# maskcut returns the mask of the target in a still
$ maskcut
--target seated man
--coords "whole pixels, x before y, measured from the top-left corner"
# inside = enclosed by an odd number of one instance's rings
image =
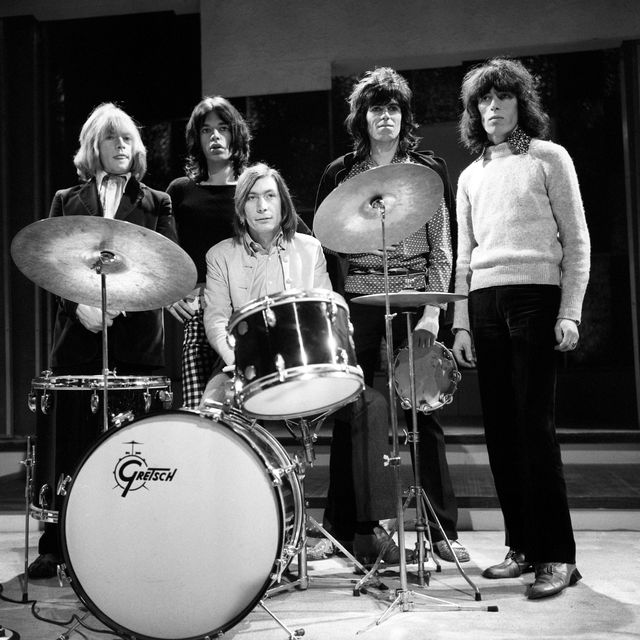
[[[227,323],[232,314],[251,300],[291,289],[332,289],[322,248],[319,242],[311,236],[296,233],[297,217],[287,186],[277,171],[262,163],[247,168],[238,179],[235,195],[234,237],[220,242],[208,251],[205,296],[204,325],[210,343],[229,367],[234,363],[234,353],[227,341]],[[383,548],[383,560],[389,564],[399,563],[399,549],[377,521],[396,517],[396,502],[392,470],[383,465],[383,455],[389,452],[386,400],[370,387],[355,400],[335,414],[336,423],[350,424],[353,432],[358,434],[353,448],[339,448],[354,471],[346,482],[337,483],[346,459],[331,459],[331,476],[325,520],[331,533],[363,563],[373,562]],[[215,378],[208,388],[221,385]],[[335,434],[349,430],[336,428]]]

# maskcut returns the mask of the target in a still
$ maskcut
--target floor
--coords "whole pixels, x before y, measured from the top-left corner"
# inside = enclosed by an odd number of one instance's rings
[[[265,604],[290,629],[287,633],[259,606],[240,619],[223,636],[239,640],[285,640],[299,629],[304,629],[304,640],[341,640],[355,637],[371,640],[455,640],[466,637],[475,640],[516,640],[520,638],[596,640],[627,640],[640,638],[640,534],[636,531],[577,531],[578,565],[584,579],[557,596],[529,602],[524,595],[532,574],[517,579],[492,581],[479,576],[484,567],[499,560],[504,551],[501,531],[465,531],[460,537],[471,553],[471,562],[462,565],[468,577],[479,589],[481,600],[476,602],[473,590],[453,564],[443,562],[440,573],[429,563],[429,586],[419,587],[415,572],[408,572],[407,590],[400,594],[400,605],[389,608],[400,584],[398,571],[384,571],[380,577],[385,590],[371,585],[358,597],[352,596],[354,576],[351,565],[340,556],[308,561],[310,584],[307,590],[292,589],[270,595]],[[24,545],[23,516],[0,515],[0,624],[5,626],[5,638],[29,640],[86,640],[119,638],[91,614],[84,619],[85,627],[69,631],[69,627],[56,625],[86,613],[73,590],[55,580],[31,581],[23,594]],[[193,635],[191,620],[201,620],[211,632],[222,625],[195,601],[178,606],[168,589],[165,607],[179,618],[180,638],[205,637]],[[203,576],[194,571],[193,578],[203,595],[218,583],[215,599],[223,605],[235,588],[233,575],[226,576],[222,585],[219,576]],[[252,563],[250,550],[228,549],[243,563]],[[30,557],[35,557],[38,531],[30,531]],[[139,638],[148,633],[145,621],[137,619]],[[406,531],[407,546],[412,546],[416,533]],[[140,598],[144,598],[144,578],[141,574]],[[104,575],[104,584],[115,577]],[[295,558],[289,568],[295,572]]]

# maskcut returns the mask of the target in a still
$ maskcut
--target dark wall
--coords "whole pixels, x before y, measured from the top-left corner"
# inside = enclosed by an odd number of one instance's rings
[[[93,108],[104,101],[115,101],[143,126],[143,135],[149,151],[149,169],[144,181],[152,187],[164,189],[171,179],[182,173],[184,121],[200,97],[200,28],[198,15],[178,15],[163,13],[39,23],[31,17],[2,19],[2,46],[0,50],[0,78],[2,82],[2,185],[8,228],[3,231],[8,242],[24,226],[36,219],[46,217],[54,191],[78,183],[72,159],[77,147],[80,128]],[[3,419],[13,411],[13,431],[19,435],[33,432],[34,422],[25,401],[32,378],[48,365],[48,347],[53,307],[48,301],[50,296],[35,287],[10,262],[7,266],[10,313],[1,321],[11,344],[3,344],[4,361],[10,363],[10,373],[1,372],[3,388],[10,377],[10,399],[5,396],[0,405]],[[175,375],[181,329],[168,321],[168,368],[160,374]]]

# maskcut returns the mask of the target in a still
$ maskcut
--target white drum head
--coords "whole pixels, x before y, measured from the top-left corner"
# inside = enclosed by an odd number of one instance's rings
[[[248,393],[242,404],[242,410],[251,416],[268,419],[275,419],[307,416],[321,413],[348,401],[362,391],[363,385],[360,377],[338,374],[318,374],[317,378],[312,374],[306,373],[282,383],[276,383],[258,386],[258,391]]]
[[[63,508],[63,549],[75,590],[95,615],[117,632],[123,630],[140,638],[175,640],[205,636],[228,629],[248,613],[267,589],[281,542],[280,510],[270,476],[261,460],[244,439],[213,418],[185,412],[172,412],[141,419],[111,433],[99,442],[79,466]]]

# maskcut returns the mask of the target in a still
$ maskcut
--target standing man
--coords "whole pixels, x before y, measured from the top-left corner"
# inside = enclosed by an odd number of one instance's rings
[[[87,215],[123,220],[155,231],[177,243],[177,239],[169,195],[149,188],[140,181],[146,172],[146,151],[137,126],[129,115],[110,102],[97,107],[90,115],[81,130],[78,150],[73,160],[82,183],[55,193],[49,217]],[[102,373],[102,313],[100,308],[59,299],[55,323],[51,356],[51,369],[54,374],[79,375],[94,375]],[[107,311],[109,365],[121,375],[148,375],[164,365],[164,331],[162,310],[138,312]],[[55,576],[61,555],[58,524],[47,523],[39,544],[39,555],[28,568],[29,578],[46,578]],[[89,411],[84,394],[58,393],[55,419],[60,427],[81,424]],[[82,432],[76,439],[70,436],[61,440],[67,451],[56,451],[56,457],[78,462],[90,444]]]
[[[452,266],[452,254],[449,216],[454,210],[454,200],[445,162],[430,152],[415,152],[418,141],[413,132],[415,126],[411,106],[412,93],[405,79],[393,69],[381,67],[366,73],[355,86],[349,98],[350,112],[345,123],[352,139],[354,151],[333,161],[326,169],[321,179],[316,200],[316,209],[339,184],[373,167],[391,164],[414,163],[429,167],[438,173],[444,183],[444,197],[436,212],[426,225],[393,247],[388,255],[390,293],[406,289],[446,292],[449,288]],[[372,387],[385,329],[385,309],[351,303],[355,296],[385,292],[381,250],[369,253],[328,256],[328,268],[335,290],[344,295],[349,304],[358,362],[364,371],[365,383]],[[417,413],[420,438],[420,479],[459,561],[469,561],[469,553],[457,540],[457,507],[446,457],[443,431],[434,414]],[[334,430],[331,456],[342,457],[345,461],[341,468],[333,467],[330,480],[330,503],[326,513],[333,527],[347,535],[352,534],[354,528],[353,515],[340,508],[341,488],[351,486],[358,453],[367,443],[352,433]],[[440,307],[426,305],[411,337],[416,347],[430,347],[438,335]],[[443,560],[454,561],[451,553],[438,528],[431,527],[434,550]],[[394,348],[400,345],[406,332],[401,314],[397,314],[393,324]],[[340,456],[340,451],[353,451],[353,463],[347,455]],[[335,512],[343,514],[341,522],[331,520]],[[405,411],[407,425],[412,423],[411,411]],[[376,533],[377,523],[371,522],[368,526]]]
[[[557,593],[581,578],[576,566],[576,552],[560,449],[556,436],[554,414],[557,352],[573,351],[578,345],[582,303],[588,282],[590,243],[577,176],[570,156],[564,148],[547,140],[549,118],[542,107],[534,78],[519,61],[497,58],[469,71],[462,83],[463,112],[459,126],[464,145],[481,155],[463,171],[459,179],[457,199],[459,240],[456,273],[456,293],[468,294],[468,299],[455,304],[453,352],[461,367],[477,365],[486,439],[491,468],[505,523],[508,552],[504,561],[486,569],[482,576],[493,579],[517,577],[534,568],[535,578],[527,597],[539,598]]]
[[[171,198],[181,245],[195,263],[198,275],[196,288],[185,298],[169,306],[168,310],[184,326],[181,362],[183,407],[196,410],[200,402],[204,389],[218,362],[218,356],[207,340],[203,324],[204,290],[206,275],[205,255],[210,247],[225,239],[233,236],[234,198],[236,181],[248,162],[250,143],[250,131],[243,117],[231,103],[221,96],[204,97],[194,108],[186,127],[187,159],[185,168],[186,176],[172,180],[167,190]]]

